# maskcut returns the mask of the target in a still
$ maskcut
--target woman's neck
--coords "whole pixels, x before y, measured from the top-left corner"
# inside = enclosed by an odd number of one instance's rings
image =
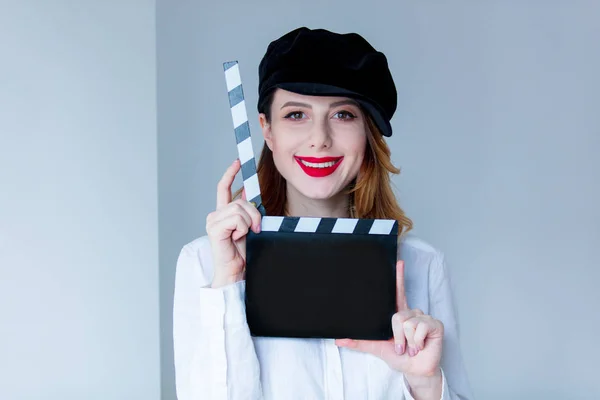
[[[342,192],[331,198],[320,200],[311,199],[306,197],[289,185],[287,186],[287,200],[286,215],[290,216],[309,217],[322,217],[345,218],[350,217],[349,208],[349,195]]]

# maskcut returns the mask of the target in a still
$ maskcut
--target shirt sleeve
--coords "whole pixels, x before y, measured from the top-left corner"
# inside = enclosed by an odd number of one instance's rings
[[[244,302],[245,280],[220,288],[212,289],[200,262],[203,258],[199,253],[204,249],[196,250],[187,244],[181,251],[177,263],[174,298],[173,323],[174,358],[177,396],[179,400],[189,400],[210,399],[221,400],[250,399],[255,400],[262,399],[259,364],[253,343],[246,320]]]
[[[473,397],[463,361],[459,338],[459,331],[451,285],[451,280],[445,262],[443,253],[437,251],[430,266],[429,279],[430,307],[430,315],[444,323],[444,334],[443,351],[440,365],[444,376],[444,382],[442,400],[472,400]]]
[[[447,381],[444,373],[443,368],[441,368],[442,380],[442,391],[441,400],[449,400],[454,399],[453,397],[449,397],[449,391]],[[415,400],[411,393],[409,389],[409,385],[405,377],[403,377],[403,383],[404,399],[407,400]]]

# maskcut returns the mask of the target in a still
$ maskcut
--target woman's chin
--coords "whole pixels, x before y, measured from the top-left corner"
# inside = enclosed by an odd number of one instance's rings
[[[329,176],[320,178],[304,176],[296,176],[291,179],[288,179],[288,183],[300,194],[306,198],[314,200],[325,200],[330,199],[338,195],[343,190],[344,186],[341,181],[346,181],[339,175],[333,174]]]
[[[327,187],[319,188],[318,185],[314,185],[311,187],[304,187],[299,190],[301,194],[307,198],[314,200],[326,200],[333,197],[338,193],[335,189],[331,187]]]

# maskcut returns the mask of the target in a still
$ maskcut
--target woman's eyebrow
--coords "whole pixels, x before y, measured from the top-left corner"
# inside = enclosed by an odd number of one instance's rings
[[[351,99],[348,99],[344,100],[336,102],[330,104],[330,108],[332,108],[343,105],[351,105],[359,107],[358,103],[355,101]]]
[[[351,105],[359,107],[358,103],[355,101],[351,99],[345,99],[347,100],[343,100],[336,102],[330,104],[329,107],[332,108],[343,105]],[[292,106],[297,107],[303,107],[307,108],[312,109],[312,106],[310,104],[292,101],[291,101],[284,103],[281,108],[282,109],[286,107]]]
[[[284,103],[281,108],[282,109],[285,107],[292,106],[299,107],[303,107],[312,109],[312,107],[310,104],[298,102],[290,101],[285,103]]]

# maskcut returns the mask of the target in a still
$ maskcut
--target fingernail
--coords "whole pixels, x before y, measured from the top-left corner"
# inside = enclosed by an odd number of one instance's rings
[[[410,357],[414,357],[418,352],[418,350],[412,347],[409,347],[408,349],[408,353]]]
[[[396,344],[395,348],[396,352],[398,355],[402,355],[404,352],[404,345],[402,344]]]

